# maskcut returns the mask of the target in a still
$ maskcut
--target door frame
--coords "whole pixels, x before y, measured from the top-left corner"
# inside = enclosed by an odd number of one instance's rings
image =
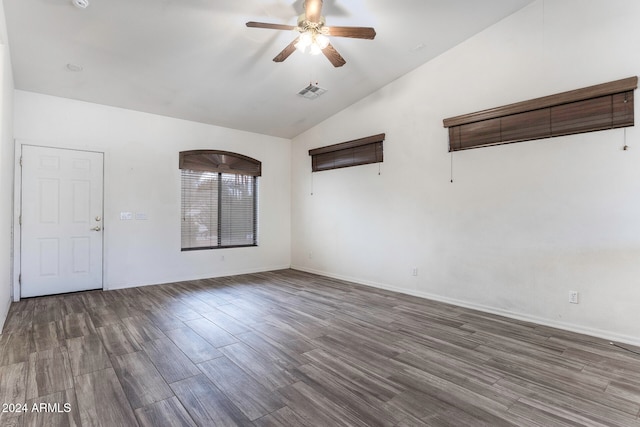
[[[22,228],[20,223],[20,219],[22,207],[22,168],[21,164],[22,150],[22,146],[33,146],[65,150],[92,152],[102,154],[103,164],[102,172],[103,176],[102,187],[103,230],[104,230],[105,217],[104,212],[106,211],[105,200],[105,174],[106,152],[99,150],[87,149],[86,147],[70,146],[51,144],[41,141],[24,141],[15,139],[15,146],[13,198],[13,231],[12,235],[13,241],[12,296],[12,301],[16,302],[20,301],[21,291],[20,276],[21,278],[21,252]],[[102,290],[108,289],[105,283],[105,252],[106,232],[103,231],[102,249]]]

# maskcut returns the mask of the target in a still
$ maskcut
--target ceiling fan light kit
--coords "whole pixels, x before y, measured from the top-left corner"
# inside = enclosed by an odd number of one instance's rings
[[[283,62],[297,49],[303,53],[308,52],[313,55],[324,54],[335,67],[342,67],[346,62],[329,41],[328,36],[357,38],[364,39],[375,39],[376,31],[370,27],[325,27],[325,18],[321,15],[322,5],[322,0],[305,0],[305,13],[299,16],[297,26],[257,22],[251,21],[246,23],[247,27],[283,30],[295,30],[301,34],[273,59],[276,62]]]
[[[305,53],[309,47],[309,52],[313,55],[317,55],[321,53],[323,49],[327,47],[329,43],[329,39],[324,35],[320,33],[313,31],[304,31],[300,36],[297,43],[293,44],[300,52]]]

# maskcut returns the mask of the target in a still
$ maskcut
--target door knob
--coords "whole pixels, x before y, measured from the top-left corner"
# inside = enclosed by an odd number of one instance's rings
[[[100,226],[96,226],[96,227],[91,228],[91,230],[96,231],[100,231],[101,229],[101,227]]]

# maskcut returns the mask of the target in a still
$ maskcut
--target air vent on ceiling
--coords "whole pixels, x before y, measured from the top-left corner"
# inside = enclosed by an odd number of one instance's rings
[[[326,92],[327,90],[318,86],[313,84],[309,84],[309,85],[298,92],[298,95],[308,99],[315,99]]]

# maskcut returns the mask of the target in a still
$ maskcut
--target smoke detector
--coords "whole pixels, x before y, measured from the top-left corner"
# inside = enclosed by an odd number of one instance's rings
[[[74,72],[81,72],[83,69],[84,68],[80,65],[75,64],[71,63],[67,63],[65,67],[67,71]]]
[[[89,5],[89,1],[87,0],[73,0],[71,1],[74,6],[80,9],[86,9]]]
[[[324,94],[327,90],[318,86],[317,83],[315,85],[311,83],[310,84],[298,92],[298,95],[311,100],[318,98],[320,95]]]

